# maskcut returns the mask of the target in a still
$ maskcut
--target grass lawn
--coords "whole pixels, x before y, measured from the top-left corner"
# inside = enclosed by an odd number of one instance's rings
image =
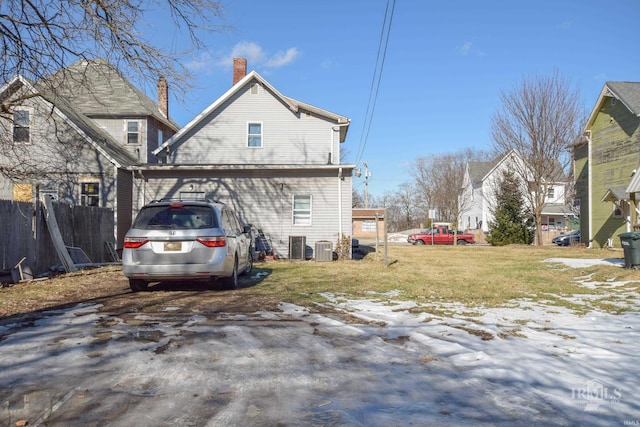
[[[369,298],[392,299],[384,293],[394,290],[393,299],[414,300],[417,304],[416,309],[446,315],[455,303],[471,316],[475,308],[504,307],[524,298],[549,305],[565,306],[581,314],[596,309],[614,313],[638,310],[640,271],[602,265],[585,268],[571,268],[559,263],[543,262],[550,258],[623,258],[622,250],[521,246],[493,247],[487,246],[417,246],[400,245],[388,247],[388,266],[384,265],[382,253],[369,253],[364,259],[327,262],[278,260],[256,263],[251,277],[243,277],[240,290],[208,293],[191,292],[195,298],[217,300],[221,304],[244,301],[248,307],[265,306],[274,307],[282,301],[312,308],[319,302],[326,302],[323,293],[344,294],[345,299]],[[180,287],[133,295],[129,293],[128,283],[118,265],[66,274],[59,277],[0,289],[0,316],[39,310],[52,306],[90,301],[122,295],[125,301],[145,305],[146,299],[184,297],[184,293],[176,294]],[[588,280],[599,284],[586,286],[580,282]]]
[[[253,290],[260,293],[305,306],[325,300],[321,294],[325,292],[342,293],[349,298],[370,298],[372,292],[383,293],[394,290],[401,291],[395,299],[411,299],[424,304],[458,302],[468,306],[494,307],[507,305],[515,299],[526,298],[551,304],[563,305],[579,311],[586,311],[596,308],[611,312],[618,312],[635,309],[632,304],[624,304],[629,292],[637,292],[640,281],[640,272],[612,266],[603,265],[585,268],[569,268],[563,264],[542,261],[551,258],[623,258],[623,251],[547,246],[543,247],[523,246],[492,247],[485,246],[389,246],[388,251],[388,267],[383,264],[381,252],[375,261],[375,253],[369,253],[364,259],[332,262],[301,262],[279,261],[256,265],[256,271],[270,272]],[[594,281],[609,283],[623,281],[630,282],[620,286],[585,287],[577,281],[587,277]],[[571,295],[596,294],[595,298],[589,298],[589,306],[579,305],[567,300]]]

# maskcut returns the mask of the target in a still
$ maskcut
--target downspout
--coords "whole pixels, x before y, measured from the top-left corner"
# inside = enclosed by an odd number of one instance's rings
[[[588,228],[589,226],[588,235],[588,248],[593,248],[592,239],[593,241],[593,225],[592,202],[592,191],[593,193],[592,178],[593,173],[592,170],[592,148],[591,137],[590,133],[587,137],[588,149],[588,163],[587,167],[588,171]]]
[[[338,196],[339,222],[339,230],[338,241],[341,241],[343,233],[342,224],[342,210],[343,206],[342,195],[342,182],[344,179],[342,166],[338,170]]]

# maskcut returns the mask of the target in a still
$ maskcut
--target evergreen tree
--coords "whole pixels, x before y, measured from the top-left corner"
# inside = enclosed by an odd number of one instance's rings
[[[496,196],[496,204],[494,212],[494,219],[489,225],[490,236],[487,237],[487,241],[494,246],[501,246],[511,244],[531,244],[534,238],[531,217],[524,207],[524,196],[520,185],[520,181],[513,171],[509,170],[505,170],[501,178]]]

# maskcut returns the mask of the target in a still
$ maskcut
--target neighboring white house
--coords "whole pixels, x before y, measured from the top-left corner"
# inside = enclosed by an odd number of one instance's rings
[[[233,206],[243,222],[252,224],[263,231],[270,239],[276,255],[280,257],[299,257],[301,244],[305,258],[314,256],[314,243],[330,241],[333,247],[340,238],[352,236],[352,172],[355,165],[340,164],[341,143],[345,141],[350,122],[348,118],[284,96],[255,71],[246,74],[246,60],[236,58],[234,62],[233,86],[172,137],[153,151],[159,163],[142,165],[137,169],[134,181],[134,191],[137,208],[154,199],[167,198],[201,198],[218,200]]]
[[[461,211],[458,224],[461,229],[489,231],[489,224],[494,220],[493,211],[495,210],[496,194],[499,184],[505,170],[523,170],[526,164],[524,160],[514,149],[490,161],[478,162],[469,162],[466,166],[463,184],[463,191],[460,200]],[[545,204],[542,214],[542,221],[543,231],[553,231],[558,230],[563,231],[569,228],[568,218],[572,216],[570,209],[566,206],[565,193],[568,181],[548,183]],[[523,182],[522,187],[523,192],[528,191],[527,184]],[[530,203],[526,199],[524,203]]]

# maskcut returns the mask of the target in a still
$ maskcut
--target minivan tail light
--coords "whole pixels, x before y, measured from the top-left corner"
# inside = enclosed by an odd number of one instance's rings
[[[202,244],[208,247],[222,247],[226,246],[226,238],[223,236],[201,236],[196,239],[196,240]]]
[[[133,249],[139,248],[145,244],[149,241],[147,237],[125,237],[124,244],[124,248]]]

